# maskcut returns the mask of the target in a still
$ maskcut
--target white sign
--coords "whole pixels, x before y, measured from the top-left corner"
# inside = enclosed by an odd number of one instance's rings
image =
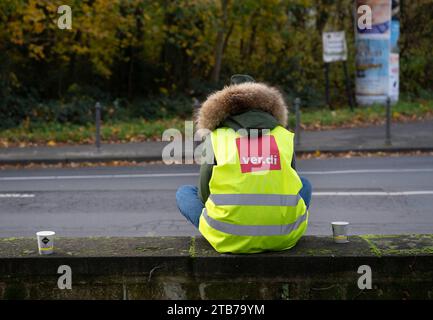
[[[344,31],[339,32],[323,32],[322,36],[323,42],[323,59],[325,63],[340,61],[347,61],[347,47],[345,35]]]
[[[389,95],[393,103],[397,102],[399,98],[399,54],[397,53],[391,53],[390,56],[390,66],[389,64],[390,70],[390,83]]]

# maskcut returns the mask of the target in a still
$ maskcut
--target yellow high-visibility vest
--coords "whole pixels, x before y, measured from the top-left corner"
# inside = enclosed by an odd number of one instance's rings
[[[265,251],[277,251],[292,248],[306,231],[308,222],[308,213],[304,200],[300,197],[299,192],[302,187],[302,183],[296,172],[291,166],[293,154],[293,134],[280,125],[267,133],[254,138],[244,136],[230,128],[218,128],[211,133],[211,142],[217,164],[213,168],[213,172],[209,183],[210,195],[201,214],[199,225],[199,229],[202,234],[217,251],[223,253],[253,253]]]

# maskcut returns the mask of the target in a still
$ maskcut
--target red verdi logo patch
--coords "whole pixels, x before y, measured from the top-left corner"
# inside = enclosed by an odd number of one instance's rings
[[[274,170],[281,170],[280,156],[277,144],[273,135],[266,135],[264,136],[256,137],[252,138],[248,137],[241,137],[236,139],[236,143],[240,160],[241,172],[245,173],[257,171]]]

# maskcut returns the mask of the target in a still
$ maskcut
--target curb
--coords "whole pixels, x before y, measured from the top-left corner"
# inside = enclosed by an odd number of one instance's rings
[[[74,155],[60,154],[51,157],[47,156],[30,154],[27,157],[25,154],[18,157],[11,157],[0,155],[0,165],[28,164],[32,163],[43,164],[67,163],[76,162],[80,163],[85,162],[99,162],[122,161],[135,161],[139,162],[156,161],[161,161],[162,159],[161,153],[157,154],[117,154],[102,154],[98,152],[93,153],[79,154]],[[429,147],[419,146],[420,147],[412,146],[405,147],[399,146],[383,146],[385,147],[374,148],[370,147],[360,148],[313,148],[309,147],[305,148],[299,147],[295,149],[297,155],[317,152],[335,154],[351,152],[382,152],[386,153],[399,152],[414,152],[418,151],[425,152],[429,152],[433,151],[433,146]]]

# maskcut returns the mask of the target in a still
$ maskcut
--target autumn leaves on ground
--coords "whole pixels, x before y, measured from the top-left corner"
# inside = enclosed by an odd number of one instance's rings
[[[68,144],[94,144],[95,128],[94,124],[80,125],[52,123],[33,123],[25,120],[19,127],[0,131],[0,147],[10,147],[17,146],[21,147],[42,145],[53,146]],[[358,127],[384,123],[384,106],[368,107],[360,107],[351,112],[348,108],[333,110],[324,109],[320,110],[306,110],[301,114],[302,130],[327,130],[337,128]],[[146,120],[142,118],[126,121],[115,121],[108,119],[103,122],[101,130],[103,143],[138,142],[153,140],[160,140],[163,132],[170,128],[175,128],[183,132],[186,119],[175,118],[163,120]],[[393,122],[405,122],[433,118],[433,101],[421,101],[414,103],[400,102],[393,107],[392,118]],[[289,128],[294,128],[294,116],[291,112]]]

